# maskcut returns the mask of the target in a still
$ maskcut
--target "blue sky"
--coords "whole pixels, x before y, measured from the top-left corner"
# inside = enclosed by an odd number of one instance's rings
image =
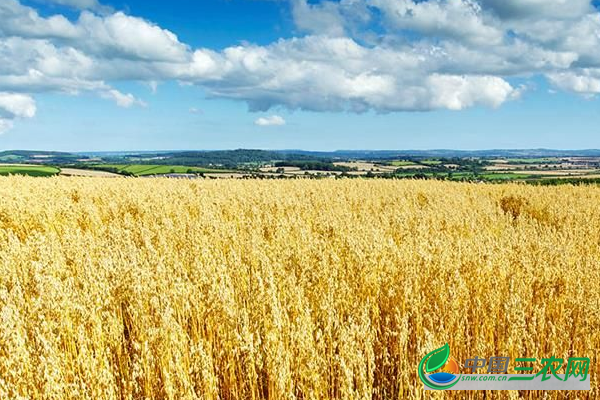
[[[458,0],[446,1],[374,0],[310,1],[299,0],[113,1],[80,0],[8,0],[0,8],[0,56],[6,67],[0,66],[0,148],[75,151],[244,148],[332,150],[337,149],[417,149],[554,148],[575,149],[599,147],[600,107],[596,96],[600,91],[600,17],[590,1],[573,0],[566,9],[560,0],[505,0]]]

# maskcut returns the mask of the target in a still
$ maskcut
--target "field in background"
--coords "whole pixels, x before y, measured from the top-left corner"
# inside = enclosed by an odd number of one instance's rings
[[[109,172],[98,170],[83,169],[67,168],[61,168],[60,173],[61,176],[76,177],[120,177],[121,175]]]
[[[198,180],[0,177],[0,398],[40,399],[414,399],[443,397],[425,393],[415,371],[424,354],[448,342],[457,361],[477,356],[591,357],[592,392],[577,394],[578,398],[597,399],[600,339],[600,187],[538,187],[510,184],[486,185],[432,181],[352,180],[206,181]],[[566,398],[561,393],[480,393],[444,394],[443,398],[500,399]]]
[[[60,171],[58,168],[50,166],[24,165],[20,165],[0,164],[0,176],[15,175],[24,175],[36,177],[47,177],[57,175]]]
[[[13,150],[0,152],[0,162],[8,163],[3,174],[40,176],[40,170],[20,167],[51,167],[62,170],[61,175],[70,176],[120,176],[149,177],[158,176],[178,178],[294,179],[351,178],[418,179],[478,182],[501,182],[514,181],[545,185],[556,185],[568,183],[595,184],[600,183],[600,150],[561,151],[543,150],[497,150],[470,152],[450,150],[412,151],[358,151],[308,152],[300,150],[276,151],[240,149],[236,150],[206,151],[83,153],[73,153]],[[98,173],[84,171],[104,171]]]
[[[93,168],[106,171],[113,172],[119,174],[128,174],[134,176],[147,176],[173,174],[192,174],[215,173],[225,173],[230,171],[227,171],[187,166],[169,165],[148,165],[144,164],[122,165],[103,164],[99,165],[94,165]]]

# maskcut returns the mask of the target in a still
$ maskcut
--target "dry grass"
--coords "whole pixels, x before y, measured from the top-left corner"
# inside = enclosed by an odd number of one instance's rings
[[[40,179],[12,177],[0,180],[0,399],[291,399],[553,398],[568,398],[564,394],[516,393],[425,394],[416,374],[418,361],[428,352],[449,341],[453,356],[460,361],[472,356],[589,356],[592,360],[592,392],[577,394],[578,398],[598,398],[598,350],[600,346],[600,187],[533,187],[518,185],[483,185],[440,182],[352,180],[330,181],[273,181],[61,178]]]

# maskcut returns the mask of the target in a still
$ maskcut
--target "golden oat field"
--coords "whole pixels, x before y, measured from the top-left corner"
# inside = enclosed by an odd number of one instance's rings
[[[600,187],[535,187],[516,184],[491,185],[425,181],[364,180],[293,180],[271,181],[0,177],[0,399],[259,399],[598,398],[600,323]],[[572,394],[532,392],[426,393],[416,373],[421,357],[448,342],[457,361],[476,356],[591,357],[592,391]]]

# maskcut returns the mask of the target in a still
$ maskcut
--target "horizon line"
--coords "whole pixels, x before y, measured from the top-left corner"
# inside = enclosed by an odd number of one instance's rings
[[[98,153],[162,153],[195,152],[237,151],[241,150],[254,151],[293,152],[293,151],[304,152],[326,153],[349,152],[482,152],[503,151],[507,152],[524,151],[568,152],[583,152],[596,151],[600,152],[600,148],[589,148],[569,149],[537,147],[527,148],[492,148],[470,149],[451,148],[405,149],[368,149],[364,148],[358,149],[337,149],[333,150],[290,148],[280,148],[276,149],[266,148],[244,147],[236,147],[238,148],[190,149],[156,149],[144,150],[138,149],[116,150],[60,150],[38,149],[4,149],[0,150],[1,153],[10,152],[50,152],[75,154]]]

